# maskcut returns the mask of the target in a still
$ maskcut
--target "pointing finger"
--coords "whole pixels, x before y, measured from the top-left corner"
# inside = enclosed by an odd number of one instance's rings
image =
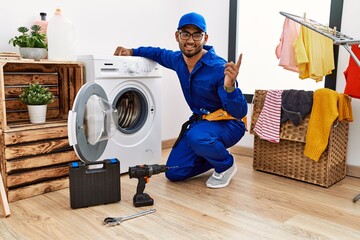
[[[237,60],[236,65],[237,69],[239,69],[242,61],[242,52],[239,56],[238,61]]]

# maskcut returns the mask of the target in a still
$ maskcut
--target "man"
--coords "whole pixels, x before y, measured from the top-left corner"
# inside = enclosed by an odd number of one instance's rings
[[[245,126],[241,119],[247,114],[247,102],[241,91],[237,86],[236,78],[241,64],[242,54],[236,64],[232,62],[228,62],[216,55],[213,47],[205,45],[208,39],[208,35],[206,31],[206,23],[204,17],[199,14],[192,12],[182,16],[179,22],[175,37],[181,51],[173,51],[165,49],[150,47],[142,47],[131,49],[117,47],[114,55],[131,56],[142,56],[153,60],[165,67],[176,71],[185,99],[193,114],[183,126],[180,135],[171,152],[167,161],[167,166],[178,166],[170,169],[166,172],[166,177],[172,181],[181,181],[196,176],[214,168],[214,172],[206,182],[206,186],[210,188],[221,188],[227,186],[237,170],[233,156],[226,149],[236,144],[243,136],[245,132]]]

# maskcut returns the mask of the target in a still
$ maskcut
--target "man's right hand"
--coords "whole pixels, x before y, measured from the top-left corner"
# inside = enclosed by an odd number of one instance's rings
[[[117,47],[114,53],[115,56],[132,56],[133,52],[133,50],[131,49],[127,49],[123,47],[119,46],[120,47]]]

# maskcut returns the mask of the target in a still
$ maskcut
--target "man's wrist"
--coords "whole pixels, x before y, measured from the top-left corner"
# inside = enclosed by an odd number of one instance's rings
[[[228,87],[224,85],[224,90],[229,93],[233,92],[235,89],[235,85],[233,85],[229,87]]]

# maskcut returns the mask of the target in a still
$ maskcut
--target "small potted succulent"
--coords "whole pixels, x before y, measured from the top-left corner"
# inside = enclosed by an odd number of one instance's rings
[[[35,25],[31,26],[31,32],[29,33],[28,34],[29,30],[27,27],[20,27],[16,30],[22,34],[14,37],[9,40],[9,44],[11,44],[14,46],[19,46],[20,55],[24,58],[31,59],[39,60],[41,59],[45,59],[47,55],[47,51],[46,34],[40,32],[41,28],[42,27],[38,25]]]
[[[50,103],[54,102],[54,96],[53,94],[48,88],[44,87],[38,83],[32,83],[34,84],[29,84],[29,86],[25,88],[21,94],[19,96],[20,100],[27,105],[29,113],[30,121],[32,123],[43,123],[46,121],[46,117],[47,105]]]

